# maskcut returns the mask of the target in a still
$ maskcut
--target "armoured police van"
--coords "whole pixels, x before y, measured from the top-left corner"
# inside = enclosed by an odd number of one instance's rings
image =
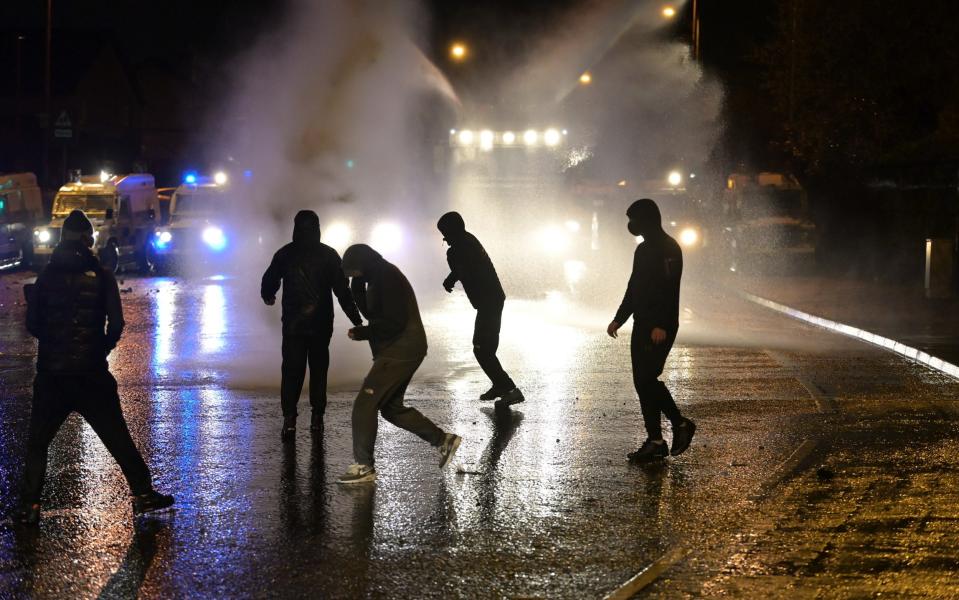
[[[31,263],[33,250],[32,232],[35,226],[43,222],[42,195],[34,173],[18,173],[14,174],[0,174],[0,269]]]
[[[83,210],[94,225],[95,251],[108,268],[149,272],[151,268],[149,247],[154,235],[158,210],[158,203],[154,177],[148,174],[111,175],[102,172],[100,176],[83,176],[61,187],[54,199],[50,224],[34,229],[34,264],[41,265],[48,261],[55,245],[59,242],[63,221],[75,209]]]

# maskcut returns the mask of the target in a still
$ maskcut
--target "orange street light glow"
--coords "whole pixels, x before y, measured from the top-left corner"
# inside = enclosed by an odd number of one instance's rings
[[[580,76],[579,81],[581,84],[586,85],[590,84],[592,80],[592,76],[589,72],[585,72]]]
[[[467,49],[465,45],[461,43],[454,43],[450,49],[450,55],[453,60],[460,61],[466,58],[467,53]]]
[[[676,15],[676,11],[674,7],[670,6],[667,6],[662,9],[662,15],[666,18],[672,19]]]

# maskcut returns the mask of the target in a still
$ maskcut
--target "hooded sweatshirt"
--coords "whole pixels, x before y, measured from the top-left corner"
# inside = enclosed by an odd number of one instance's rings
[[[344,255],[343,264],[346,272],[360,272],[352,279],[351,288],[356,305],[369,322],[368,326],[355,328],[356,339],[369,339],[374,359],[389,358],[400,360],[419,360],[427,355],[427,341],[415,294],[409,282],[400,270],[367,245],[358,244],[348,248]]]
[[[472,306],[477,309],[502,305],[505,300],[505,293],[494,266],[485,249],[476,237],[465,229],[465,224],[460,215],[454,212],[445,214],[439,221],[438,227],[450,247],[447,252],[447,259],[450,269],[450,273],[444,284],[451,288],[458,281],[462,283],[465,292]]]
[[[346,278],[342,270],[340,257],[335,250],[321,242],[319,223],[314,214],[309,213],[310,218],[302,218],[302,212],[296,219],[293,234],[293,241],[277,251],[263,276],[261,284],[261,296],[266,300],[274,299],[282,284],[283,291],[282,302],[283,334],[300,336],[331,335],[333,330],[334,313],[331,293],[335,295],[343,311],[355,326],[363,322],[350,294]]]
[[[102,267],[89,248],[77,240],[63,240],[54,249],[49,264],[42,270],[28,295],[27,328],[39,340],[37,370],[42,373],[83,374],[108,370],[106,358],[120,338],[125,324],[118,287],[113,274]]]
[[[635,249],[632,271],[622,302],[614,318],[617,323],[623,324],[632,316],[634,320],[634,332],[640,332],[644,335],[656,327],[674,334],[678,331],[679,317],[680,284],[683,267],[682,251],[677,242],[659,227],[655,227]]]

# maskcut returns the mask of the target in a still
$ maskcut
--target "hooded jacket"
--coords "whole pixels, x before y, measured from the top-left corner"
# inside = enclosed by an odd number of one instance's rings
[[[282,283],[282,319],[284,335],[331,335],[333,330],[334,313],[331,293],[335,295],[343,311],[354,325],[360,325],[362,320],[349,291],[347,280],[342,270],[340,257],[335,250],[321,242],[318,220],[312,219],[302,220],[298,214],[293,233],[293,241],[277,251],[262,278],[261,295],[264,300],[274,299]]]
[[[374,358],[391,358],[401,360],[419,360],[427,355],[427,341],[415,294],[408,280],[398,268],[368,246],[360,244],[349,247],[344,255],[344,269],[348,272],[360,272],[352,279],[351,288],[356,305],[369,322],[368,326],[355,328],[356,339],[369,339]]]
[[[655,227],[652,233],[644,236],[644,241],[636,247],[630,279],[621,304],[614,318],[617,323],[623,324],[632,316],[634,320],[634,332],[640,331],[647,332],[655,328],[661,328],[673,334],[678,331],[680,286],[683,267],[682,251],[677,242],[659,227]]]
[[[118,287],[113,274],[102,267],[89,248],[78,240],[64,240],[57,245],[47,266],[42,270],[28,296],[27,327],[30,333],[39,340],[37,370],[44,373],[81,374],[108,370],[106,357],[119,341],[125,324]]]
[[[452,288],[457,281],[461,282],[465,292],[472,306],[477,309],[502,305],[506,296],[494,266],[485,249],[474,235],[465,230],[465,224],[458,213],[448,213],[439,220],[438,227],[450,247],[447,252],[447,260],[451,272],[444,282],[445,287]]]

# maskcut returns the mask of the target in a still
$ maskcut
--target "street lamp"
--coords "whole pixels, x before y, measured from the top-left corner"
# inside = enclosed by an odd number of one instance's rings
[[[584,85],[588,85],[592,82],[592,78],[591,73],[587,71],[581,74],[579,78],[580,84]]]
[[[456,42],[451,45],[450,50],[450,56],[452,60],[456,62],[460,62],[464,60],[467,56],[468,52],[466,45],[460,42]]]
[[[665,6],[662,10],[662,14],[664,18],[669,19],[673,19],[676,15],[676,9],[672,6]]]

